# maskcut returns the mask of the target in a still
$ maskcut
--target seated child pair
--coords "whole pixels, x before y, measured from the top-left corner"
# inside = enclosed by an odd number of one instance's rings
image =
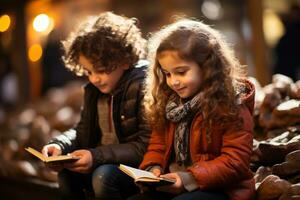
[[[53,139],[43,150],[44,155],[58,155],[70,152],[81,160],[61,166],[50,166],[59,172],[59,183],[65,197],[72,199],[84,198],[84,190],[89,191],[98,199],[185,199],[251,199],[254,194],[254,179],[249,167],[252,148],[252,118],[254,90],[253,86],[246,78],[246,74],[219,32],[204,24],[195,20],[183,19],[167,26],[153,35],[149,42],[149,58],[150,64],[145,78],[146,87],[143,92],[144,73],[145,67],[138,67],[147,65],[137,61],[145,56],[145,41],[131,19],[109,13],[105,13],[81,26],[74,36],[65,41],[65,62],[69,68],[79,74],[86,74],[90,82],[85,88],[85,96],[81,119],[76,127]],[[131,178],[118,170],[118,164],[124,164],[136,167],[141,162],[140,168],[151,171],[157,176],[163,176],[177,180],[173,185],[159,187],[131,197],[137,190]],[[150,126],[152,130],[150,142]]]

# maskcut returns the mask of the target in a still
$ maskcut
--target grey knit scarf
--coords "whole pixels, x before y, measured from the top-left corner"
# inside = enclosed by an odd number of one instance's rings
[[[187,163],[189,156],[189,136],[190,126],[193,119],[194,114],[198,111],[199,107],[197,103],[199,101],[200,95],[201,94],[198,94],[192,99],[184,103],[180,103],[181,99],[176,95],[171,96],[166,106],[166,118],[171,121],[178,124],[177,125],[175,131],[174,145],[175,155],[176,162],[181,165],[182,164],[187,164]]]

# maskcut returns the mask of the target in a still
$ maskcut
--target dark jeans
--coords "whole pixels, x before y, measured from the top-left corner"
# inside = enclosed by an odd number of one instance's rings
[[[126,199],[129,200],[227,200],[229,199],[226,194],[217,192],[212,192],[196,190],[197,191],[188,192],[181,194],[177,195],[173,195],[173,194],[155,191],[151,191],[140,194],[137,194]]]
[[[85,199],[92,197],[96,199],[103,199],[118,200],[125,199],[130,196],[138,192],[138,187],[134,184],[133,179],[119,170],[117,165],[107,164],[98,167],[93,173],[89,174],[82,174],[73,172],[66,170],[61,171],[58,175],[59,183],[59,187],[63,195],[64,199],[80,200]]]

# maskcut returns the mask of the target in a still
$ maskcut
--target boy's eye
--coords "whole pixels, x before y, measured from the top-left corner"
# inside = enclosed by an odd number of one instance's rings
[[[98,69],[97,71],[96,69],[96,73],[101,74],[106,73],[106,70],[102,69]]]

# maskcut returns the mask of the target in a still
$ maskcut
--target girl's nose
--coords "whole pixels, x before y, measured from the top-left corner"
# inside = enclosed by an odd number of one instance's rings
[[[177,79],[173,79],[172,82],[173,87],[178,87],[180,85],[180,81]]]

